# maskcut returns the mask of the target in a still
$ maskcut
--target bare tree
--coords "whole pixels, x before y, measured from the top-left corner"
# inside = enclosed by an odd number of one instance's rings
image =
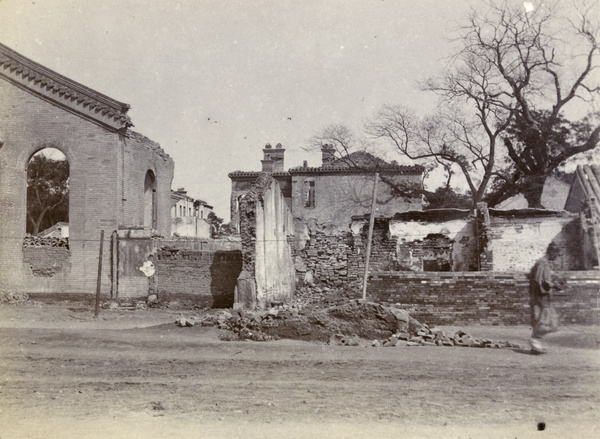
[[[412,160],[429,161],[440,165],[446,170],[448,177],[446,184],[448,187],[455,168],[460,169],[468,185],[474,205],[482,199],[494,171],[496,150],[499,136],[509,123],[510,115],[492,108],[473,98],[474,91],[465,96],[461,96],[460,100],[465,104],[472,104],[476,110],[474,118],[461,111],[450,101],[446,110],[440,110],[436,115],[423,118],[417,117],[414,113],[400,106],[385,105],[366,126],[366,131],[372,136],[389,141],[403,155]],[[472,77],[470,86],[475,89],[476,83]]]
[[[530,207],[541,207],[540,199],[546,177],[568,158],[594,148],[600,139],[600,127],[592,115],[594,100],[599,96],[598,61],[598,16],[594,14],[594,4],[565,7],[562,2],[546,3],[536,8],[533,2],[527,2],[527,8],[520,2],[486,0],[473,10],[458,31],[457,48],[445,73],[424,83],[423,89],[437,93],[441,98],[438,114],[420,120],[409,110],[393,105],[385,105],[367,125],[367,132],[378,139],[387,139],[405,156],[413,160],[427,160],[440,164],[448,170],[458,168],[465,177],[475,204],[484,199],[494,178],[493,193],[486,198],[494,204],[515,193],[524,193]],[[570,123],[563,114],[576,102],[587,104],[586,120]]]
[[[509,158],[509,164],[494,172],[496,184],[488,199],[492,205],[515,193],[523,193],[530,207],[541,207],[541,195],[546,178],[568,158],[595,148],[600,138],[600,126],[597,118],[593,118],[594,102],[600,95],[600,78],[598,74],[600,51],[598,40],[600,25],[600,5],[597,1],[547,2],[530,2],[526,5],[507,1],[498,2],[491,0],[484,3],[488,10],[483,13],[473,9],[465,24],[460,28],[461,48],[455,58],[458,68],[441,82],[430,81],[429,89],[439,92],[447,99],[454,99],[473,89],[465,86],[475,79],[484,79],[473,99],[500,114],[508,115],[509,125],[503,135],[503,155]],[[566,115],[576,106],[584,108],[584,120],[571,122]]]

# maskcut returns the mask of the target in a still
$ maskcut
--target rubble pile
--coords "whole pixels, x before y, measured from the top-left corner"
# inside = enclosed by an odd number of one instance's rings
[[[28,302],[29,296],[25,293],[17,293],[0,290],[0,304],[22,304]]]
[[[181,327],[191,327],[195,326],[196,320],[193,316],[188,318],[184,317],[179,317],[175,322],[175,324]]]
[[[398,307],[357,300],[351,300],[327,307],[292,304],[281,304],[262,311],[220,310],[202,316],[181,317],[174,323],[182,327],[198,326],[211,327],[222,330],[219,339],[226,341],[243,340],[268,341],[283,338],[311,341],[347,346],[395,347],[406,346],[455,346],[489,348],[518,348],[519,346],[505,341],[499,342],[486,339],[477,339],[462,330],[448,336],[442,329],[432,328],[412,318],[407,311]]]
[[[519,344],[514,344],[507,341],[493,341],[489,339],[477,339],[462,330],[457,331],[453,336],[447,336],[443,330],[436,328],[430,328],[425,325],[413,334],[405,332],[395,334],[384,340],[373,340],[370,346],[377,347],[416,346],[444,346],[451,347],[455,346],[466,347],[493,348],[520,348]],[[355,343],[353,339],[348,340],[342,339],[339,344]]]
[[[454,346],[500,348],[515,348],[519,346],[506,342],[496,342],[486,339],[477,339],[460,330],[451,336],[445,334],[441,329],[431,328],[411,317],[407,311],[397,307],[355,300],[323,308],[318,306],[279,305],[263,311],[220,310],[213,314],[204,316],[200,323],[197,317],[193,319],[194,323],[223,330],[220,337],[224,341],[242,340],[267,341],[280,338],[325,342],[331,344],[350,346],[398,347],[403,346]],[[182,324],[179,318],[176,323],[180,326],[192,326],[188,324]]]

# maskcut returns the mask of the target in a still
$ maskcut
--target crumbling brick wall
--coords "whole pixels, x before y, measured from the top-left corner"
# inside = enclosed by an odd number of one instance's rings
[[[11,291],[44,293],[61,292],[94,294],[96,288],[101,229],[105,231],[103,266],[110,267],[110,234],[118,228],[142,226],[144,175],[150,169],[156,174],[157,188],[156,198],[159,232],[168,236],[170,232],[170,187],[173,176],[173,162],[156,144],[126,128],[116,128],[95,120],[103,113],[93,110],[94,103],[90,102],[82,111],[90,113],[90,118],[69,110],[50,100],[65,95],[61,92],[45,98],[7,80],[4,75],[17,75],[4,64],[0,68],[0,142],[0,239],[0,285]],[[26,228],[26,169],[31,156],[44,147],[53,147],[65,154],[70,166],[69,216],[71,267],[68,274],[46,278],[33,275],[22,246]],[[101,281],[102,291],[110,291],[111,277],[103,274]],[[35,82],[37,88],[42,82]]]
[[[368,286],[368,296],[379,302],[397,304],[410,311],[412,316],[418,320],[437,325],[463,325],[478,324],[493,325],[529,323],[528,273],[482,272],[434,273],[430,272],[413,273],[409,272],[379,272],[371,274]],[[597,299],[600,288],[600,271],[574,271],[556,273],[567,281],[563,290],[554,293],[553,300],[560,314],[562,323],[599,324],[598,317]]]
[[[121,138],[122,171],[118,173],[123,182],[119,185],[121,202],[121,214],[119,220],[119,228],[123,228],[144,226],[144,206],[145,202],[143,192],[146,174],[149,170],[154,174],[156,187],[155,200],[156,232],[163,237],[171,237],[171,186],[174,174],[174,162],[158,143],[132,130],[128,130],[127,134]]]
[[[377,218],[374,223],[369,271],[424,271],[424,261],[435,260],[438,264],[437,272],[444,268],[448,271],[468,265],[472,267],[475,254],[474,237],[465,237],[470,229],[468,219],[453,225],[452,235],[460,238],[457,244],[446,235],[429,233],[443,228],[443,224],[426,224],[416,231],[414,225],[406,223],[413,231],[409,241],[399,230],[398,225],[401,221],[390,218]],[[368,237],[368,220],[358,219],[352,223],[351,231],[346,232],[338,231],[316,225],[308,227],[301,247],[297,251],[297,256],[301,257],[307,270],[312,273],[314,280],[329,286],[339,287],[363,278]],[[442,266],[445,261],[448,265]]]
[[[64,276],[69,274],[71,266],[70,253],[69,249],[64,247],[57,247],[44,246],[40,247],[29,247],[23,248],[23,260],[25,264],[28,264],[32,275],[51,278],[60,273]]]
[[[295,270],[292,256],[293,248],[290,237],[295,233],[291,213],[278,183],[271,175],[265,173],[260,175],[252,189],[239,200],[240,232],[242,251],[242,271],[238,280],[237,290],[238,294],[237,303],[244,307],[265,307],[269,302],[285,300],[291,297],[295,288]]]

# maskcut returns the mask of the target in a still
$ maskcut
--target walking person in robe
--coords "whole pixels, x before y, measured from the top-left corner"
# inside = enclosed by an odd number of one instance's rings
[[[532,334],[530,342],[532,354],[539,354],[546,353],[547,349],[543,341],[545,335],[558,329],[558,315],[552,304],[551,290],[558,287],[554,284],[553,277],[553,271],[549,262],[556,260],[560,253],[556,244],[552,243],[547,248],[546,255],[538,260],[534,265],[529,275],[529,288]]]

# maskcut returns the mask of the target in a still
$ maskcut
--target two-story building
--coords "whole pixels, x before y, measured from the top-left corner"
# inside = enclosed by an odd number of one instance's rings
[[[284,170],[284,159],[285,149],[279,144],[274,148],[268,143],[263,150],[262,171],[238,171],[228,174],[232,182],[231,203],[231,224],[239,226],[239,200],[254,184],[261,173],[268,173],[278,182],[285,200],[294,218],[295,234],[305,235],[309,227],[316,227],[334,232],[349,229],[353,216],[370,213],[375,173],[379,174],[380,181],[377,191],[376,216],[391,216],[398,212],[422,210],[422,198],[420,194],[423,170],[421,166],[404,166],[388,163],[366,152],[359,151],[342,158],[336,158],[334,146],[322,145],[322,164],[318,167],[309,167],[306,162],[301,166]]]
[[[171,209],[171,217],[172,221],[171,230],[172,234],[182,237],[201,238],[211,238],[211,229],[208,220],[209,213],[213,212],[213,207],[203,200],[195,199],[188,195],[184,188],[179,188],[171,193],[172,206]]]

